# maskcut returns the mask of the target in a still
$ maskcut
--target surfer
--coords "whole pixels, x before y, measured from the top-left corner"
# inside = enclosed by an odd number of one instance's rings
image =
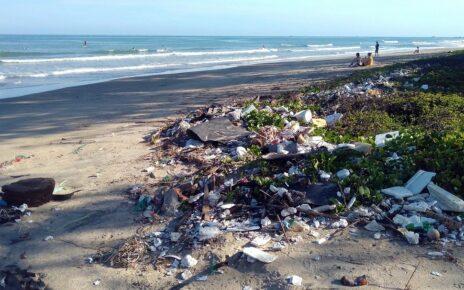
[[[83,47],[87,47],[87,42],[88,41],[84,40]]]

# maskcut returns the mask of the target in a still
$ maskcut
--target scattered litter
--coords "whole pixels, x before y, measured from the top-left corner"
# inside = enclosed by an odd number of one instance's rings
[[[243,253],[248,256],[254,259],[264,263],[270,263],[276,260],[277,258],[276,256],[272,255],[261,250],[257,248],[253,247],[247,247],[243,248]]]
[[[293,275],[289,276],[285,279],[287,280],[289,284],[296,286],[301,286],[302,284],[302,278],[296,275]]]
[[[456,196],[447,191],[431,182],[427,186],[428,191],[433,199],[437,200],[439,206],[442,210],[462,213],[464,210],[464,201]]]
[[[44,238],[44,241],[49,241],[54,239],[54,237],[52,236],[48,236]]]
[[[435,251],[431,251],[427,253],[427,255],[433,258],[439,258],[444,257],[444,253]]]
[[[187,270],[181,273],[181,277],[183,280],[187,280],[191,278],[193,275],[191,271],[189,270]]]
[[[406,183],[405,187],[409,190],[415,195],[420,194],[430,182],[431,182],[432,178],[436,176],[436,173],[420,170]]]
[[[386,143],[396,138],[400,135],[399,131],[393,131],[391,132],[375,135],[375,143],[377,147],[383,147],[387,144]]]
[[[312,112],[309,110],[305,110],[300,112],[295,115],[295,118],[299,121],[306,124],[310,123],[312,120]]]
[[[251,133],[244,128],[240,126],[235,126],[229,119],[225,117],[212,119],[199,125],[193,127],[188,130],[190,132],[203,142],[226,142],[239,139],[249,135]],[[245,112],[245,109],[242,113],[242,116]]]
[[[343,169],[339,171],[336,174],[337,177],[341,180],[342,180],[350,176],[350,171],[347,169]]]
[[[434,271],[433,272],[432,270],[431,275],[439,277],[443,276],[442,275],[441,273]]]
[[[405,187],[398,186],[394,187],[383,189],[380,191],[384,194],[392,196],[397,199],[402,199],[413,196],[414,194],[408,189]]]
[[[221,231],[218,227],[214,226],[201,226],[199,229],[199,239],[200,241],[204,241],[209,240],[214,238],[221,233]]]
[[[181,266],[185,268],[190,268],[195,266],[198,262],[197,260],[190,255],[187,255],[183,257],[180,263],[181,263]]]
[[[200,276],[195,279],[197,281],[207,281],[208,280],[208,276],[206,275],[202,275],[204,276]]]
[[[374,232],[384,231],[385,229],[386,228],[381,225],[375,220],[374,220],[365,226],[365,228],[366,230]]]
[[[93,281],[93,285],[95,286],[99,286],[101,284],[101,280],[100,279],[96,279],[98,280]]]
[[[265,245],[272,240],[270,236],[259,236],[255,238],[250,242],[253,246],[258,247],[260,247]]]
[[[419,244],[419,234],[411,231],[406,230],[405,228],[399,228],[398,230],[401,232],[408,242],[410,244],[415,245]]]
[[[339,113],[336,113],[326,116],[325,120],[328,126],[332,126],[333,125],[340,120],[343,116],[344,115]]]

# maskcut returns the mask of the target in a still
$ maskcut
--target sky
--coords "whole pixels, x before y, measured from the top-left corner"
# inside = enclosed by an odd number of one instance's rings
[[[106,0],[0,0],[0,34],[80,34],[133,35],[173,35],[270,36],[464,36],[464,23],[463,18],[464,0],[296,0]]]

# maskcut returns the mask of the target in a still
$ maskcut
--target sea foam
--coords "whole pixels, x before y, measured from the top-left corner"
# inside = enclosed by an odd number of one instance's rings
[[[241,50],[219,51],[181,52],[168,52],[137,54],[111,55],[95,56],[72,57],[54,58],[30,59],[4,59],[0,62],[7,63],[38,63],[61,62],[76,62],[99,61],[126,60],[152,58],[172,56],[196,56],[219,55],[251,54],[269,53],[279,51],[276,49],[271,49],[261,48],[263,49]]]

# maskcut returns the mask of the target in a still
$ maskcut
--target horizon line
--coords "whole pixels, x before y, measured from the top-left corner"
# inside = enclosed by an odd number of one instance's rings
[[[0,36],[109,36],[132,37],[277,37],[308,37],[347,38],[349,37],[354,38],[378,37],[393,38],[464,38],[464,36],[439,36],[435,35],[431,36],[405,36],[371,35],[340,35],[336,36],[332,35],[192,35],[178,35],[158,34],[160,35],[152,34],[99,34],[101,33],[93,34],[73,34],[51,33],[46,34],[40,33],[0,33]]]

